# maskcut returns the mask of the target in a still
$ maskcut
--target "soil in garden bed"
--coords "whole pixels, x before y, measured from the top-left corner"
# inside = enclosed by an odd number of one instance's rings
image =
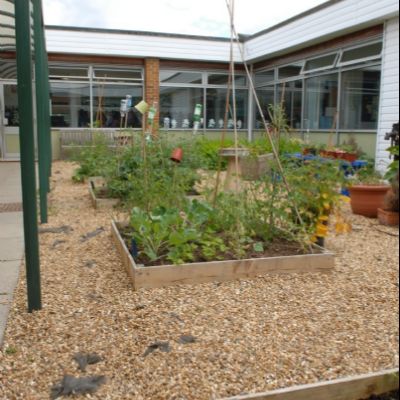
[[[256,252],[251,244],[243,257],[238,258],[234,251],[227,251],[218,255],[214,260],[207,260],[199,254],[194,254],[194,260],[187,263],[194,263],[216,261],[224,261],[244,259],[265,258],[273,257],[292,256],[309,254],[310,250],[305,248],[298,243],[282,239],[280,240],[276,240],[269,243],[264,243],[264,252]],[[135,260],[136,263],[146,266],[156,266],[169,265],[173,264],[169,260],[165,259],[154,261],[152,261],[143,254],[140,254]],[[120,233],[128,249],[131,247],[131,237],[129,228],[119,228]],[[322,254],[319,250],[314,248],[313,251],[316,254]],[[221,238],[223,238],[223,234],[221,234]]]
[[[391,393],[378,396],[373,395],[367,400],[399,400],[399,391],[396,391]]]
[[[110,191],[106,187],[102,187],[100,188],[96,188],[95,191],[96,198],[101,199],[109,199],[113,197],[110,195]]]

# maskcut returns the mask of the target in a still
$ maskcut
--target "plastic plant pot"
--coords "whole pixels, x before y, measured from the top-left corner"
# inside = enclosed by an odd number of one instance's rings
[[[175,149],[174,149],[170,158],[173,162],[180,163],[182,161],[183,157],[183,152],[182,148],[177,148]]]

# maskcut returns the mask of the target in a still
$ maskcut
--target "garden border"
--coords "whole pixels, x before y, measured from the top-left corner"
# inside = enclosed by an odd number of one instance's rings
[[[308,273],[330,273],[334,267],[334,253],[327,251],[321,254],[314,254],[276,257],[251,259],[193,263],[188,264],[145,267],[138,266],[133,259],[118,229],[122,224],[112,220],[111,233],[125,268],[131,280],[135,290],[142,288],[156,288],[184,284],[199,284],[209,282],[221,282],[239,279],[248,279],[267,274]]]
[[[367,374],[327,381],[320,382],[312,384],[297,386],[261,393],[242,395],[221,399],[219,400],[317,400],[357,400],[366,399],[373,395],[380,395],[392,392],[399,388],[399,368]]]
[[[93,206],[96,209],[112,208],[120,203],[120,200],[116,198],[97,198],[95,192],[93,188],[100,179],[105,179],[101,177],[90,177],[88,180],[88,186],[90,198]]]

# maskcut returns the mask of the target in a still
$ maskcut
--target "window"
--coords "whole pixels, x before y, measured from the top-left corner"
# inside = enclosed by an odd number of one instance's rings
[[[4,112],[5,112],[4,116],[9,127],[19,127],[19,107],[18,100],[17,85],[15,84],[4,85]],[[0,114],[2,111],[0,109]]]
[[[338,78],[338,77],[337,73],[310,78],[306,80],[305,120],[305,129],[316,129],[327,130],[335,128],[335,122],[337,111]]]
[[[208,84],[211,85],[222,85],[227,86],[229,81],[229,75],[227,74],[219,74],[215,73],[217,74],[209,74],[208,77]],[[245,76],[236,74],[235,77],[235,85],[236,87],[241,86],[246,86],[246,84],[247,80]]]
[[[189,129],[193,127],[193,116],[196,104],[203,104],[203,89],[199,88],[188,88],[166,87],[160,87],[160,125],[166,129]]]
[[[168,71],[160,71],[160,84],[166,83],[177,84],[175,83],[184,84],[202,84],[202,74],[198,72],[188,72]]]
[[[296,64],[284,66],[279,68],[278,71],[278,79],[285,79],[298,76],[301,72],[303,65],[303,63],[299,63],[301,64]]]
[[[372,130],[377,129],[379,103],[380,81],[380,67],[371,67],[367,68],[347,71],[342,74],[341,103],[341,109],[340,128],[347,130]]]
[[[94,79],[102,81],[106,81],[108,80],[113,81],[126,82],[133,81],[137,81],[141,82],[143,79],[141,70],[125,69],[111,69],[101,68],[95,67],[94,72]]]
[[[53,127],[86,128],[90,127],[92,122],[98,127],[111,128],[119,128],[121,122],[120,109],[121,99],[125,99],[127,95],[131,95],[134,105],[143,99],[142,70],[124,67],[109,68],[97,65],[93,67],[82,65],[49,65],[52,109],[51,122]],[[141,115],[133,110],[128,113],[127,127],[141,128]]]
[[[121,127],[121,118],[120,111],[121,99],[125,99],[127,95],[132,96],[133,105],[140,102],[143,96],[141,87],[125,85],[97,84],[93,86],[93,106],[94,120],[97,127],[113,128],[117,128]],[[139,128],[142,126],[141,121],[141,114],[135,110],[131,110],[128,114],[127,123],[126,127],[133,128]]]
[[[79,80],[84,80],[89,79],[89,75],[88,68],[72,66],[64,67],[66,66],[50,66],[49,69],[49,73],[50,79],[55,80],[70,80],[76,78]]]
[[[279,85],[278,96],[278,101],[282,102],[288,122],[290,127],[296,129],[301,129],[302,109],[302,93],[303,85],[302,80],[296,80],[298,81],[293,81],[282,84]]]
[[[268,123],[270,122],[270,118],[268,110],[269,110],[269,105],[273,105],[275,103],[274,94],[274,86],[268,86],[270,87],[260,88],[256,91],[264,117]],[[256,105],[256,116],[255,129],[264,129],[263,121],[262,121],[258,107]]]
[[[275,80],[275,70],[268,70],[270,71],[266,71],[255,73],[255,86],[262,86]]]
[[[304,72],[308,72],[321,70],[325,69],[332,68],[336,65],[335,64],[338,54],[334,52],[334,54],[325,55],[320,57],[314,58],[307,60],[304,66]]]
[[[358,62],[368,60],[375,59],[380,57],[382,52],[382,46],[383,46],[382,42],[374,43],[359,47],[350,49],[343,51],[340,61],[340,65],[344,65]]]
[[[210,89],[207,89],[206,106],[207,104],[207,129],[222,129],[224,126],[224,121],[226,106],[227,88]],[[248,105],[248,90],[236,90],[236,106],[237,122],[236,124],[238,129],[247,129],[248,113],[247,109]],[[228,129],[234,129],[232,102],[232,97],[230,95],[228,119]]]
[[[52,82],[50,88],[51,104],[52,102],[51,113],[51,121],[52,127],[75,127],[85,128],[90,126],[90,87],[89,83],[56,82]]]

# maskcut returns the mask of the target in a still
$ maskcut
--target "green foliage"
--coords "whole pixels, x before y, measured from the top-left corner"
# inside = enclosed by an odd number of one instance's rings
[[[114,170],[109,170],[107,177],[107,185],[112,197],[116,197],[120,198],[127,204],[131,206],[137,206],[147,210],[152,210],[158,207],[173,207],[182,206],[187,192],[191,190],[198,179],[195,169],[191,168],[188,160],[178,164],[170,160],[170,156],[172,151],[172,146],[160,139],[146,144],[146,153],[144,154],[141,146],[132,147],[128,147],[117,157]]]
[[[221,149],[221,140],[210,140],[205,138],[201,138],[196,140],[193,147],[193,153],[198,155],[200,163],[199,168],[210,170],[217,170],[220,162],[221,162],[221,168],[222,170],[226,169],[227,165],[226,160],[222,159],[220,160],[219,152]],[[226,139],[224,143],[224,147],[231,147],[235,144],[231,139]]]
[[[299,222],[293,205],[296,204],[303,222],[302,229],[310,233],[314,232],[320,218],[329,215],[341,201],[340,189],[345,182],[343,171],[341,171],[339,162],[334,160],[321,162],[316,160],[308,163],[288,163],[285,167],[285,175],[291,190],[290,195],[283,199],[286,204],[285,208],[289,216],[288,221],[295,225]],[[286,230],[293,233],[296,230],[293,225],[289,225]],[[279,186],[282,186],[282,181]]]
[[[374,169],[374,163],[370,162],[366,165],[368,166],[363,167],[356,171],[350,183],[352,185],[383,185],[383,179],[381,174]]]
[[[144,211],[136,207],[132,210],[130,222],[133,232],[132,236],[137,242],[146,258],[152,262],[163,260],[176,264],[184,264],[182,263],[193,261],[196,254],[205,260],[218,259],[218,255],[227,250],[223,240],[215,234],[218,233],[209,225],[212,214],[216,211],[207,204],[194,201],[186,204],[182,211],[177,208],[168,208],[160,207],[151,212]]]
[[[17,353],[17,348],[16,348],[12,346],[8,346],[5,350],[5,354],[8,355],[13,355]]]
[[[93,147],[84,150],[77,156],[76,161],[80,164],[74,173],[72,178],[74,182],[83,182],[87,178],[93,176],[104,176],[112,166],[114,158],[112,153],[107,144],[103,135],[99,134],[94,136]]]
[[[399,155],[399,146],[392,146],[387,149],[387,150],[394,159],[393,160],[389,165],[387,171],[384,178],[391,182],[398,179],[399,169],[399,160],[397,159]]]

